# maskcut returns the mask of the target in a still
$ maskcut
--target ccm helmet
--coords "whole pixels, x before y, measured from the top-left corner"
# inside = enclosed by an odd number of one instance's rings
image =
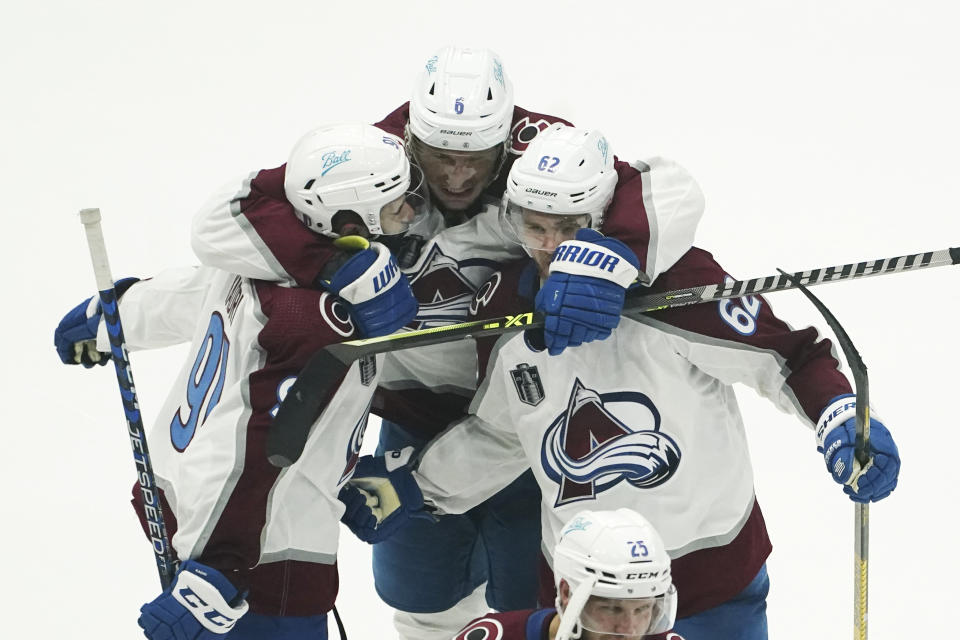
[[[511,129],[514,105],[513,88],[503,69],[499,56],[487,49],[475,49],[447,46],[428,59],[416,82],[410,103],[408,133],[427,145],[438,148],[463,151],[479,151],[506,144]]]
[[[339,235],[334,231],[333,218],[340,211],[353,211],[360,217],[372,236],[385,234],[381,219],[381,210],[384,206],[404,197],[410,185],[410,165],[401,140],[370,124],[342,124],[321,127],[310,131],[297,142],[287,162],[284,184],[286,196],[298,218],[312,231],[334,237]]]
[[[617,636],[615,631],[596,627],[603,623],[590,618],[585,610],[591,596],[615,600],[653,600],[650,621],[643,634],[658,634],[672,629],[676,613],[676,590],[672,583],[669,557],[660,536],[647,520],[632,510],[623,508],[614,511],[582,511],[566,524],[554,552],[554,574],[558,592],[557,609],[562,613],[557,639],[577,638],[580,628]],[[561,606],[560,582],[565,581],[571,591],[565,607]]]

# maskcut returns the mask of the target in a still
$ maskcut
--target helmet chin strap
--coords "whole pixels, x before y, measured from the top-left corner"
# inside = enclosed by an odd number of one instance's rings
[[[561,607],[559,588],[556,602],[558,610],[562,610],[561,617],[555,640],[575,640],[581,637],[581,628],[579,624],[580,615],[594,588],[597,578],[593,578],[580,583],[572,592],[565,608]]]

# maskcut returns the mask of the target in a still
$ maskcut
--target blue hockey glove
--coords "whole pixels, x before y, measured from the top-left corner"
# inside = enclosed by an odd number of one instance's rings
[[[383,456],[361,456],[348,485],[361,489],[375,499],[372,505],[367,505],[376,521],[376,527],[369,535],[367,542],[376,543],[387,539],[414,517],[434,519],[423,510],[424,505],[421,491],[415,480],[407,463],[414,452],[413,447],[407,447],[401,450],[386,451]]]
[[[85,300],[68,312],[60,322],[54,332],[54,344],[62,362],[66,364],[82,364],[86,369],[97,365],[106,365],[110,358],[110,353],[96,351],[96,337],[102,314],[98,295]],[[132,284],[140,280],[132,277],[119,280],[114,285],[118,300]]]
[[[242,595],[219,571],[195,561],[189,560],[182,565],[171,588],[149,603],[142,606],[138,623],[149,640],[211,640],[228,633],[249,608]]]
[[[357,252],[335,272],[327,288],[346,302],[359,333],[364,337],[375,337],[390,334],[408,324],[415,316],[418,310],[418,305],[405,275],[401,273],[395,260],[386,247],[373,241],[368,249]]]
[[[844,485],[844,491],[854,502],[865,503],[879,501],[891,493],[897,485],[900,463],[898,450],[888,429],[878,420],[871,417],[870,424],[868,462],[861,467],[855,456],[856,424],[856,405],[854,395],[846,394],[833,399],[821,415],[817,425],[817,437],[818,451],[823,454],[827,469],[835,481]]]
[[[378,541],[377,524],[377,518],[372,511],[378,504],[378,499],[366,491],[348,483],[343,486],[338,495],[338,499],[345,504],[345,511],[340,520],[353,532],[356,537],[365,542],[373,544]]]
[[[562,242],[556,250],[549,268],[550,274],[535,298],[535,308],[546,315],[544,331],[545,342],[550,355],[560,354],[566,347],[607,338],[619,322],[626,291],[639,275],[640,263],[635,254],[620,240],[606,237],[594,229],[579,229],[574,240]]]

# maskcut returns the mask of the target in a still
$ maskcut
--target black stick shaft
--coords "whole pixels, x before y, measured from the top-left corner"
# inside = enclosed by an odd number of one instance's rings
[[[299,458],[311,428],[352,363],[365,356],[423,346],[543,327],[544,317],[539,313],[526,312],[492,319],[467,322],[416,331],[403,332],[375,338],[355,340],[330,345],[311,357],[281,405],[268,435],[267,447],[268,459],[277,466],[288,466]],[[628,297],[623,312],[624,316],[635,317],[655,311],[795,288],[800,284],[807,286],[960,263],[960,246],[941,250],[823,268],[789,274],[784,273],[758,278],[705,285],[659,293]]]

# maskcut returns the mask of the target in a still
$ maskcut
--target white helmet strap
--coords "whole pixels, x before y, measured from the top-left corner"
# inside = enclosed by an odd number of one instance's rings
[[[574,640],[580,637],[581,633],[579,622],[581,612],[592,594],[597,578],[593,577],[592,579],[583,581],[574,588],[566,605],[563,609],[555,640]],[[558,606],[559,604],[559,592],[558,594]]]

